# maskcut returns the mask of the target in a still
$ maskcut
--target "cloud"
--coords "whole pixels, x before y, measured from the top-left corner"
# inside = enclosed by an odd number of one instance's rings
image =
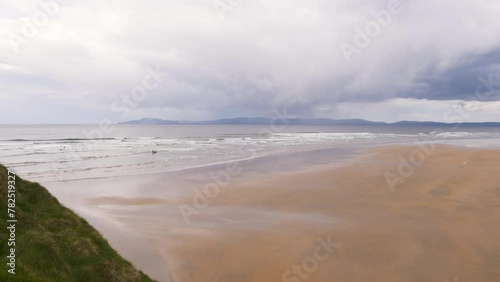
[[[33,99],[41,102],[22,116],[23,121],[54,120],[53,115],[62,111],[61,106],[76,109],[67,122],[94,122],[114,114],[110,109],[112,102],[141,82],[146,68],[158,66],[169,75],[131,115],[138,116],[154,113],[155,117],[174,119],[214,118],[245,115],[269,115],[274,108],[286,106],[290,114],[296,116],[355,116],[360,104],[382,105],[387,101],[401,99],[421,99],[431,104],[441,101],[472,100],[482,77],[496,76],[500,82],[500,38],[496,35],[500,27],[500,3],[495,0],[400,1],[402,12],[391,16],[390,23],[348,62],[339,47],[343,43],[354,44],[357,28],[364,30],[368,24],[377,20],[375,14],[387,9],[390,1],[337,0],[285,1],[243,0],[227,11],[223,21],[213,6],[216,0],[122,1],[64,1],[45,26],[39,26],[37,35],[23,42],[16,53],[11,44],[12,34],[22,35],[23,28],[36,14],[45,11],[40,4],[56,0],[25,2],[2,1],[0,19],[0,98],[5,101]],[[405,118],[404,111],[393,111],[397,116],[373,115],[376,120]],[[15,122],[21,118],[21,113],[8,117],[2,116],[0,122]],[[487,100],[497,101],[500,93],[495,89]],[[437,114],[422,110],[421,115],[433,118]],[[0,110],[4,111],[15,104],[1,103]],[[353,105],[350,111],[342,108],[346,105]]]
[[[481,122],[496,121],[500,120],[500,101],[492,102],[452,100],[435,100],[419,99],[395,98],[377,102],[368,102],[356,103],[348,102],[336,104],[336,112],[328,117],[337,118],[361,118],[369,120],[375,120],[390,122],[395,122],[403,120],[418,121],[432,121],[452,123],[453,122]],[[322,113],[326,116],[328,112]]]

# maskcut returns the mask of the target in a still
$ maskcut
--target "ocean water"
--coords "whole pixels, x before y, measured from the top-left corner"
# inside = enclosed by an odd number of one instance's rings
[[[8,126],[2,125],[0,129],[0,162],[20,175],[32,181],[45,182],[116,176],[178,170],[287,152],[339,146],[365,146],[396,143],[435,142],[468,145],[480,144],[492,146],[500,145],[500,128],[483,128],[471,127],[451,128],[377,126],[373,127],[355,126],[285,126],[247,125],[117,125],[105,133],[96,125],[66,125]]]

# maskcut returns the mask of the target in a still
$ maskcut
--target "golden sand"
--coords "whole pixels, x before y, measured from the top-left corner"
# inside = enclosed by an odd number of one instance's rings
[[[251,214],[238,218],[241,222],[207,233],[184,233],[178,237],[165,237],[162,246],[167,254],[175,257],[177,262],[170,270],[177,281],[366,281],[374,282],[431,281],[500,281],[500,151],[464,149],[440,146],[419,165],[415,167],[415,172],[391,191],[384,176],[387,171],[396,172],[400,162],[399,155],[407,159],[416,147],[407,147],[379,149],[340,168],[271,177],[248,183],[233,185],[211,201],[209,209],[223,207],[228,210],[241,208],[268,211],[271,217],[276,213],[309,215],[311,219],[304,217],[291,217],[261,226],[247,226],[246,221],[252,222]],[[326,261],[317,261],[317,266],[309,258],[314,258],[314,250],[318,244],[316,240],[328,236],[339,245]],[[293,265],[301,266],[294,274]]]

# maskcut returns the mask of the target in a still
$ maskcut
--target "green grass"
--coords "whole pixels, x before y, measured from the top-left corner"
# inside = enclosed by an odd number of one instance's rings
[[[16,248],[16,275],[8,273],[7,258],[10,248],[7,244],[9,233],[7,229],[7,191],[8,187],[6,167],[0,166],[0,256],[0,281],[62,281],[66,282],[77,281],[87,282],[112,281],[153,281],[143,273],[137,270],[117,253],[99,233],[83,219],[70,210],[64,207],[41,185],[23,180],[17,177],[16,182]]]

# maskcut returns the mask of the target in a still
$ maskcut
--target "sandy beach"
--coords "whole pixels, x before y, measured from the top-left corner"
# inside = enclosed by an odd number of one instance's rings
[[[227,164],[185,172],[155,174],[104,179],[43,183],[63,204],[76,211],[98,229],[122,255],[153,278],[163,281],[367,281],[375,282],[466,281],[498,281],[500,274],[500,178],[500,149],[476,149],[439,145],[430,154],[418,153],[418,146],[397,146],[353,151],[307,154],[244,163]],[[401,159],[413,161],[412,169],[400,174]],[[387,180],[387,174],[398,180],[392,187]]]
[[[405,0],[261,1],[239,0],[183,1],[70,1],[48,0],[26,1],[2,0],[0,8],[0,86],[0,197],[5,204],[0,219],[6,226],[0,234],[0,262],[6,271],[0,272],[0,281],[167,282],[500,282],[500,36],[500,0],[469,1],[465,0],[416,1]],[[13,174],[21,180],[18,190]]]

